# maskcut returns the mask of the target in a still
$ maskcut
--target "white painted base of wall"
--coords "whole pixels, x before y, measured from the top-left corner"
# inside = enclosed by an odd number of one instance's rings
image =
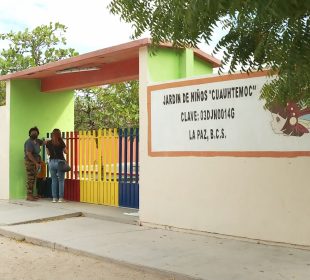
[[[308,171],[310,164],[310,158],[277,159],[267,158],[189,158],[145,158],[141,163],[141,175],[140,182],[141,186],[140,197],[140,219],[145,222],[166,225],[199,231],[203,231],[269,241],[310,246],[310,203],[310,192]]]
[[[179,228],[171,226],[154,224],[153,223],[145,222],[139,220],[139,225],[157,229],[161,229],[191,234],[195,235],[206,236],[222,239],[236,240],[246,242],[266,245],[284,247],[289,248],[300,249],[310,251],[310,246],[305,246],[294,244],[285,243],[268,241],[269,240],[264,240],[254,239],[236,236],[214,233],[203,231],[198,231],[187,229]]]

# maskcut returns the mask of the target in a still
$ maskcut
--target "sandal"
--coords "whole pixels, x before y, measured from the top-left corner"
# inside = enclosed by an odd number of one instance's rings
[[[26,200],[31,201],[36,201],[37,199],[32,195],[27,195],[27,196]]]

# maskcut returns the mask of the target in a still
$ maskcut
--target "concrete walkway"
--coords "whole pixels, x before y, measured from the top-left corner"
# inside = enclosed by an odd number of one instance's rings
[[[18,201],[12,202],[0,201],[0,234],[9,237],[27,241],[36,244],[69,251],[80,254],[92,256],[139,267],[143,269],[154,269],[161,273],[168,273],[177,279],[240,280],[270,280],[297,279],[303,280],[310,279],[310,251],[282,247],[262,245],[253,243],[205,236],[150,228],[137,225],[136,210],[108,207],[78,203],[53,204],[49,201],[30,202]]]

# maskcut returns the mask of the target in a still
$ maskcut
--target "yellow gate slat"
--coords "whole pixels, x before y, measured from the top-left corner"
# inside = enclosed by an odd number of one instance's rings
[[[100,128],[98,131],[98,169],[98,204],[103,204],[104,200],[104,188],[102,180],[102,131]]]
[[[80,201],[83,202],[108,205],[114,206],[118,206],[118,189],[117,174],[118,166],[117,168],[118,158],[118,136],[117,129],[112,130],[110,129],[100,129],[97,131],[80,131],[79,134],[79,167],[80,189]]]
[[[114,163],[113,161],[114,166],[114,170],[113,179],[115,197],[114,202],[114,206],[118,206],[119,204],[118,197],[119,199],[119,188],[117,180],[117,172],[118,152],[118,136],[117,129],[114,129]]]

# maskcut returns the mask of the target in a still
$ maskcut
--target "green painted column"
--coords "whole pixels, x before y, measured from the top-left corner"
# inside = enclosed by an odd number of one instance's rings
[[[24,143],[28,136],[28,129],[36,125],[40,131],[39,138],[46,137],[46,132],[51,132],[54,128],[58,128],[63,131],[72,131],[74,128],[74,91],[69,91],[54,93],[40,93],[40,80],[11,80],[10,95],[10,149],[9,153],[10,163],[9,169],[10,187],[10,199],[17,199],[24,198],[26,194],[26,177],[24,165]]]
[[[180,77],[183,78],[190,77],[194,76],[194,53],[192,49],[184,49],[186,50],[182,50],[180,54]]]

